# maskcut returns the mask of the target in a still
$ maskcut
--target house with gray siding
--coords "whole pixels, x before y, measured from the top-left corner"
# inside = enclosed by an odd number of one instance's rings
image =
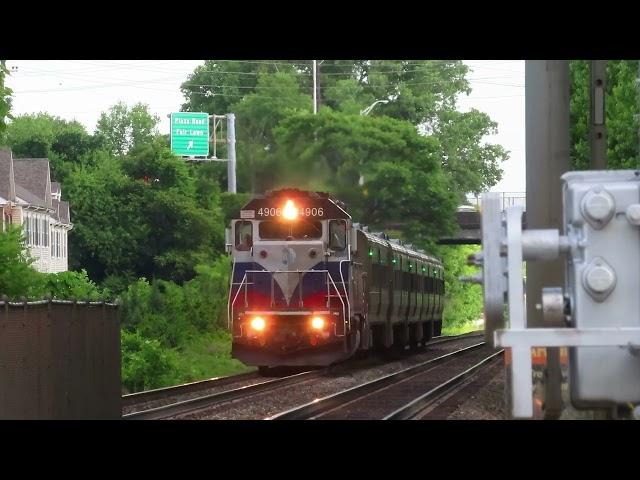
[[[2,232],[10,224],[22,226],[26,241],[26,245],[35,261],[32,265],[36,270],[46,273],[54,273],[68,270],[68,232],[74,227],[70,220],[69,204],[61,199],[62,191],[59,183],[51,181],[49,160],[45,158],[14,158],[10,149],[0,149],[0,208],[2,212]]]

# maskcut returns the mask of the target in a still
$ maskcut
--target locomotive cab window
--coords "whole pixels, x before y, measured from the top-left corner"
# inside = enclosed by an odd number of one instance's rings
[[[248,221],[240,221],[235,223],[235,245],[237,250],[246,251],[250,250],[253,245],[252,236],[253,238],[252,229],[252,222]]]
[[[343,251],[346,247],[346,221],[342,220],[331,220],[329,223],[329,248],[336,251]]]
[[[322,227],[321,222],[302,219],[290,224],[278,221],[268,220],[260,222],[259,227],[259,235],[261,239],[268,240],[301,240],[318,239],[322,237]]]

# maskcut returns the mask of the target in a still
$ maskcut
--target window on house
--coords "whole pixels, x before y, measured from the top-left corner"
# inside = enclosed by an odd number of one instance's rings
[[[29,233],[30,229],[29,226],[28,217],[25,215],[23,215],[23,220],[24,234],[27,240],[27,243],[29,240]]]

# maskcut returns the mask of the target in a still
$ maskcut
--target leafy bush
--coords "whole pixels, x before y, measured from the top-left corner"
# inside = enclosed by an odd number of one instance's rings
[[[98,288],[95,283],[90,280],[85,269],[79,272],[69,271],[46,275],[45,284],[44,288],[48,296],[57,299],[74,299],[84,301],[88,300],[95,301],[104,299],[109,296],[109,291],[101,292]]]
[[[220,257],[212,265],[196,265],[197,276],[182,286],[169,281],[157,280],[151,284],[144,278],[130,285],[121,296],[121,315],[123,326],[130,330],[137,330],[144,335],[158,340],[167,347],[176,347],[182,344],[192,335],[198,332],[211,331],[226,324],[226,311],[229,276],[229,263],[227,257]]]
[[[36,271],[30,265],[34,262],[24,244],[24,237],[21,228],[11,226],[4,232],[0,232],[0,295],[6,296],[11,300],[16,300],[22,298],[31,299],[44,296],[44,275]]]
[[[477,268],[466,264],[468,256],[480,250],[479,246],[450,246],[442,247],[439,252],[445,267],[445,289],[446,289],[443,327],[448,333],[461,332],[466,328],[470,329],[473,322],[482,317],[483,305],[482,290],[480,285],[461,282],[458,278],[462,276],[471,275],[477,273]]]
[[[121,335],[122,369],[122,384],[128,393],[155,388],[170,384],[175,383],[175,368],[170,353],[163,348],[158,340],[146,338],[139,333],[122,330]]]

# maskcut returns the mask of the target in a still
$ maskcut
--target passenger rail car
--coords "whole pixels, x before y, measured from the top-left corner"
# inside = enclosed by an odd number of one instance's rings
[[[439,260],[383,234],[369,233],[366,228],[354,223],[340,202],[323,193],[288,189],[269,192],[263,197],[252,199],[243,207],[227,232],[227,249],[233,260],[228,306],[229,328],[233,335],[232,356],[250,366],[324,366],[351,357],[360,349],[419,347],[441,332],[444,288],[444,270]]]

